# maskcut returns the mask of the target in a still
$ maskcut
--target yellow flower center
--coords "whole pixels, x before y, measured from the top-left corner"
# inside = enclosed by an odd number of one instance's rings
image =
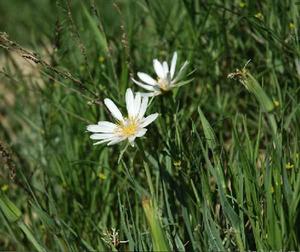
[[[120,123],[119,126],[119,131],[122,136],[128,137],[133,135],[136,134],[138,127],[138,125],[136,119],[134,119],[128,118],[124,123]]]

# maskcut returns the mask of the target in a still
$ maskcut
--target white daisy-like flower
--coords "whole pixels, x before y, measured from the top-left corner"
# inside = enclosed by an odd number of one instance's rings
[[[139,78],[142,82],[132,79],[134,83],[143,88],[151,92],[143,94],[146,96],[156,96],[169,91],[173,88],[180,86],[188,82],[180,82],[183,72],[188,64],[188,61],[185,61],[178,72],[176,76],[175,75],[176,66],[177,58],[177,52],[174,52],[171,63],[170,68],[167,62],[165,61],[162,63],[156,59],[153,60],[153,66],[155,71],[157,75],[156,79],[152,78],[151,76],[147,74],[142,72],[138,72],[137,74]]]
[[[101,121],[96,124],[87,126],[87,130],[93,133],[90,138],[94,140],[101,140],[94,143],[95,144],[109,143],[106,145],[112,145],[128,139],[129,143],[134,147],[134,141],[136,137],[143,137],[148,129],[144,128],[154,121],[157,117],[159,113],[152,114],[146,117],[144,117],[148,104],[148,97],[142,97],[140,93],[133,94],[132,90],[129,87],[126,91],[125,97],[126,105],[128,116],[124,117],[118,108],[113,101],[108,98],[104,99],[104,103],[113,116],[116,120],[116,123],[105,121]]]

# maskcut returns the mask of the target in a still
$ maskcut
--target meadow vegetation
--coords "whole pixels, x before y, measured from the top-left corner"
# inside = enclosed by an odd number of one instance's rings
[[[300,2],[295,0],[270,1],[172,0],[28,0],[0,1],[0,241],[0,250],[35,251],[193,251],[300,250],[300,172],[300,55],[299,38]],[[187,60],[189,64],[184,79],[192,82],[150,99],[147,114],[159,113],[158,118],[148,126],[144,137],[136,139],[135,148],[124,142],[112,146],[94,145],[86,129],[87,125],[112,118],[103,102],[105,98],[111,98],[124,112],[126,108],[124,98],[127,87],[137,92],[145,90],[134,84],[131,78],[137,78],[137,72],[145,72],[155,76],[152,62],[154,58],[170,61],[175,50],[178,54],[178,67]]]

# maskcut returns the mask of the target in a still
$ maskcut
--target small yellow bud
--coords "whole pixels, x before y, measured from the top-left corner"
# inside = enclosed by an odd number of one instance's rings
[[[279,101],[278,100],[274,100],[274,102],[273,102],[275,106],[275,107],[279,107],[280,105]]]
[[[102,56],[100,56],[99,55],[98,60],[101,65],[105,60],[106,59]]]
[[[4,192],[8,190],[9,188],[10,187],[6,184],[5,184],[1,186],[1,190]]]
[[[291,30],[295,30],[295,24],[292,22],[290,22],[289,25],[289,29]]]
[[[98,175],[97,175],[100,180],[105,180],[107,177],[104,173],[100,172],[99,171]]]
[[[246,3],[242,1],[239,3],[239,7],[241,8],[245,8],[246,7]]]
[[[263,14],[260,12],[259,12],[254,15],[255,17],[256,18],[262,21],[264,18]]]
[[[285,167],[286,169],[290,169],[294,168],[294,165],[289,162],[288,162]]]
[[[174,166],[178,167],[181,166],[181,161],[179,160],[177,161],[175,161],[173,162]]]

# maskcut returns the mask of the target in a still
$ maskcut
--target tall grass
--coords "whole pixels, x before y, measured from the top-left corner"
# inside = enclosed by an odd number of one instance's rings
[[[295,1],[249,1],[147,0],[109,1],[32,0],[28,1],[4,1],[0,3],[0,27],[5,34],[1,33],[0,125],[1,149],[0,188],[0,249],[23,251],[149,251],[153,250],[192,251],[299,250],[300,144],[299,78],[300,74],[299,25],[299,3]],[[140,90],[130,79],[139,71],[153,73],[152,58],[170,59],[176,49],[181,63],[188,59],[193,81],[169,94],[152,99],[148,113],[160,112],[160,116],[149,128],[144,138],[138,140],[135,148],[121,144],[110,147],[103,145],[93,146],[86,129],[87,125],[110,117],[103,104],[103,99],[109,97],[125,110],[124,95],[127,87]]]

